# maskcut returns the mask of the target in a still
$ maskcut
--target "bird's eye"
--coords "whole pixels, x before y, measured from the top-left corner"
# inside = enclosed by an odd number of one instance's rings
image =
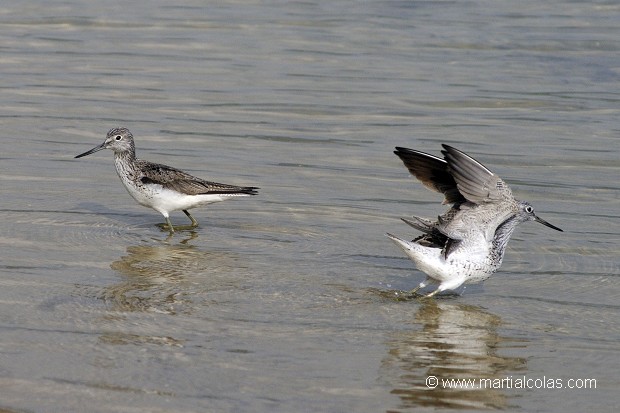
[[[526,206],[525,209],[526,212],[529,213],[533,213],[534,211],[533,207],[529,206]]]
[[[116,137],[115,135],[115,140],[119,141],[123,138],[122,137],[121,135],[117,135]]]

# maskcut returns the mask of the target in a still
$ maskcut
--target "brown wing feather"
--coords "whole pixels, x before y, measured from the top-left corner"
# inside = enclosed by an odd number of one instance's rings
[[[231,185],[208,181],[195,177],[178,169],[164,165],[152,163],[144,161],[140,161],[139,169],[142,174],[141,181],[144,183],[152,183],[161,185],[165,188],[189,195],[210,194],[241,194],[256,195],[258,187],[243,187]]]
[[[400,158],[411,174],[424,184],[428,188],[437,192],[443,193],[445,197],[444,202],[446,204],[454,203],[459,204],[467,201],[458,190],[456,182],[450,173],[448,167],[448,163],[444,160],[429,154],[407,148],[400,147],[396,147],[394,153]]]

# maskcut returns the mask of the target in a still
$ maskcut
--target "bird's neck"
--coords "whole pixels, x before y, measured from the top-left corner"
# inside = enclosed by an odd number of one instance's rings
[[[118,162],[129,163],[134,163],[136,159],[135,152],[135,150],[126,150],[128,151],[118,152],[114,152],[115,160],[118,164]]]
[[[115,163],[116,169],[119,176],[123,180],[124,178],[133,176],[136,168],[135,164],[136,158],[134,151],[129,151],[125,152],[114,152]]]
[[[492,252],[501,263],[506,248],[509,240],[512,234],[520,222],[517,215],[513,215],[513,216],[507,219],[501,224],[497,227],[492,243]]]

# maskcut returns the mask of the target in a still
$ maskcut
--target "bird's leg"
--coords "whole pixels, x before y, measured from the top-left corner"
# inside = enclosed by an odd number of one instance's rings
[[[427,285],[426,280],[425,280],[422,282],[416,287],[408,292],[409,295],[412,296],[416,294],[419,290],[423,288]]]
[[[187,210],[183,210],[183,211],[187,217],[191,220],[191,225],[177,225],[176,230],[192,230],[198,226],[198,222],[195,220]],[[175,233],[175,229],[172,226],[168,217],[166,217],[166,224],[171,233]]]
[[[158,211],[164,216],[165,222],[165,224],[158,224],[156,225],[162,229],[162,230],[166,230],[167,229],[172,235],[175,231],[175,229],[172,224],[170,220],[169,215],[166,211]]]
[[[198,226],[198,223],[191,215],[188,210],[183,210],[183,211],[187,217],[191,220],[191,227],[194,228]]]
[[[175,232],[174,227],[173,227],[169,218],[170,217],[165,217],[166,222],[170,233],[174,233]]]
[[[421,284],[409,291],[409,294],[413,295],[414,294],[422,288],[423,288],[423,285]]]
[[[428,294],[423,297],[424,298],[430,298],[432,297],[441,291],[440,287],[439,289],[438,287],[437,289]]]
[[[198,226],[198,223],[191,215],[187,210],[182,210],[191,221],[191,225],[177,225],[176,230],[192,230]],[[170,217],[165,216],[165,218],[166,224],[159,224],[159,226],[163,229],[168,229],[171,234],[172,234],[176,231],[172,224],[169,218]]]

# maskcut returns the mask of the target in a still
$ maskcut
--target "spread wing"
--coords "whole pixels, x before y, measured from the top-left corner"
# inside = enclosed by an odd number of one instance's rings
[[[193,176],[180,170],[165,165],[152,163],[144,161],[138,161],[139,165],[139,169],[142,175],[141,179],[142,183],[149,184],[158,184],[165,188],[189,195],[211,194],[234,195],[244,194],[249,195],[256,195],[258,187],[243,187],[213,182],[207,181]]]
[[[460,193],[455,180],[450,172],[448,162],[432,155],[422,152],[402,147],[396,147],[394,153],[400,158],[411,174],[424,184],[428,188],[437,192],[444,194],[445,198],[443,204],[460,204],[466,201],[466,198]]]
[[[454,179],[459,192],[470,202],[477,204],[488,202],[493,202],[512,197],[512,192],[506,183],[497,175],[492,172],[482,164],[463,152],[444,143],[442,152],[446,161],[451,175]]]

